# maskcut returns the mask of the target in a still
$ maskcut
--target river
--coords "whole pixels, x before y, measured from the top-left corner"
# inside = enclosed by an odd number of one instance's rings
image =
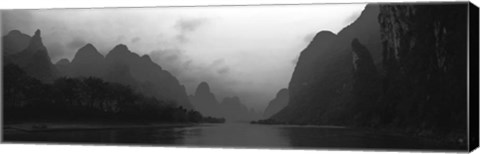
[[[434,149],[439,150],[464,148],[462,147],[456,147],[450,144],[440,144],[417,138],[368,130],[361,130],[329,126],[304,126],[282,125],[257,125],[245,123],[226,123],[224,124],[202,124],[191,126],[185,126],[158,128],[134,128],[99,130],[75,130],[32,132],[26,132],[4,133],[4,141],[9,142],[75,143],[88,144],[142,145],[178,146],[201,147],[227,147],[250,148],[277,148],[312,149],[365,149],[415,149],[419,150],[426,149]]]

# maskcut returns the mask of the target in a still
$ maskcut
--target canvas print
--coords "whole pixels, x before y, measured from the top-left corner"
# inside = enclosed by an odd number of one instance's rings
[[[283,5],[209,6],[115,8],[1,10],[2,40],[2,141],[12,143],[81,144],[240,148],[334,149],[426,150],[441,151],[466,151],[479,144],[477,138],[470,137],[469,113],[476,110],[469,110],[468,58],[471,53],[469,43],[479,43],[469,39],[476,33],[469,33],[471,13],[478,18],[478,7],[466,2],[450,3],[375,3]]]

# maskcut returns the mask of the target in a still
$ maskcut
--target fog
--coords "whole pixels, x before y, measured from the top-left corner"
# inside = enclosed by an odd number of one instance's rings
[[[328,5],[286,5],[252,6],[182,7],[134,8],[78,9],[22,10],[11,10],[2,12],[2,36],[11,30],[17,29],[29,35],[33,34],[36,29],[41,29],[44,43],[48,50],[53,63],[63,58],[72,59],[76,51],[87,43],[92,43],[104,55],[116,45],[121,43],[127,45],[131,51],[141,55],[149,54],[156,63],[176,76],[187,89],[188,94],[194,93],[196,86],[203,81],[207,81],[210,85],[212,92],[216,94],[218,99],[229,96],[238,96],[245,105],[258,111],[262,111],[279,90],[287,87],[297,59],[300,53],[316,33],[323,30],[328,30],[336,33],[357,19],[366,4],[330,4]]]

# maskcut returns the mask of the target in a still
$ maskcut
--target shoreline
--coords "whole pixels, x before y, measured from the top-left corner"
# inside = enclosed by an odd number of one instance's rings
[[[79,131],[98,130],[121,129],[147,128],[164,128],[181,127],[185,127],[204,124],[210,124],[208,123],[148,123],[144,124],[124,123],[73,123],[51,122],[38,123],[28,122],[12,124],[5,124],[3,127],[3,132],[10,131],[37,132],[60,131]]]
[[[414,138],[418,140],[422,140],[423,142],[427,142],[436,144],[441,145],[451,145],[457,147],[463,147],[468,146],[466,143],[466,139],[460,134],[453,132],[449,134],[443,134],[443,136],[434,133],[428,134],[422,134],[409,132],[404,129],[390,127],[378,128],[367,127],[353,126],[337,126],[327,125],[305,124],[301,124],[285,123],[269,121],[255,121],[250,124],[257,125],[286,126],[297,127],[301,127],[305,126],[310,127],[319,127],[339,129],[345,129],[362,130],[369,133],[379,134],[383,134],[391,136],[401,137]]]

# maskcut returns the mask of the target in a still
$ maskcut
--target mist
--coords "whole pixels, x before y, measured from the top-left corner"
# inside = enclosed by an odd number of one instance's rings
[[[332,4],[328,5],[299,5],[246,6],[182,7],[136,8],[74,9],[24,10],[11,10],[2,12],[2,36],[15,29],[32,36],[36,29],[42,30],[42,37],[53,63],[63,58],[71,60],[78,49],[88,43],[92,44],[104,55],[110,51],[116,44],[126,44],[131,51],[142,55],[147,54],[164,69],[170,72],[179,79],[181,84],[185,85],[188,94],[192,94],[200,82],[205,81],[209,83],[212,91],[220,99],[231,96],[238,96],[245,105],[261,112],[280,89],[287,88],[299,54],[305,48],[316,33],[323,30],[328,30],[336,33],[354,21],[364,8],[366,4],[345,4],[339,5]]]

